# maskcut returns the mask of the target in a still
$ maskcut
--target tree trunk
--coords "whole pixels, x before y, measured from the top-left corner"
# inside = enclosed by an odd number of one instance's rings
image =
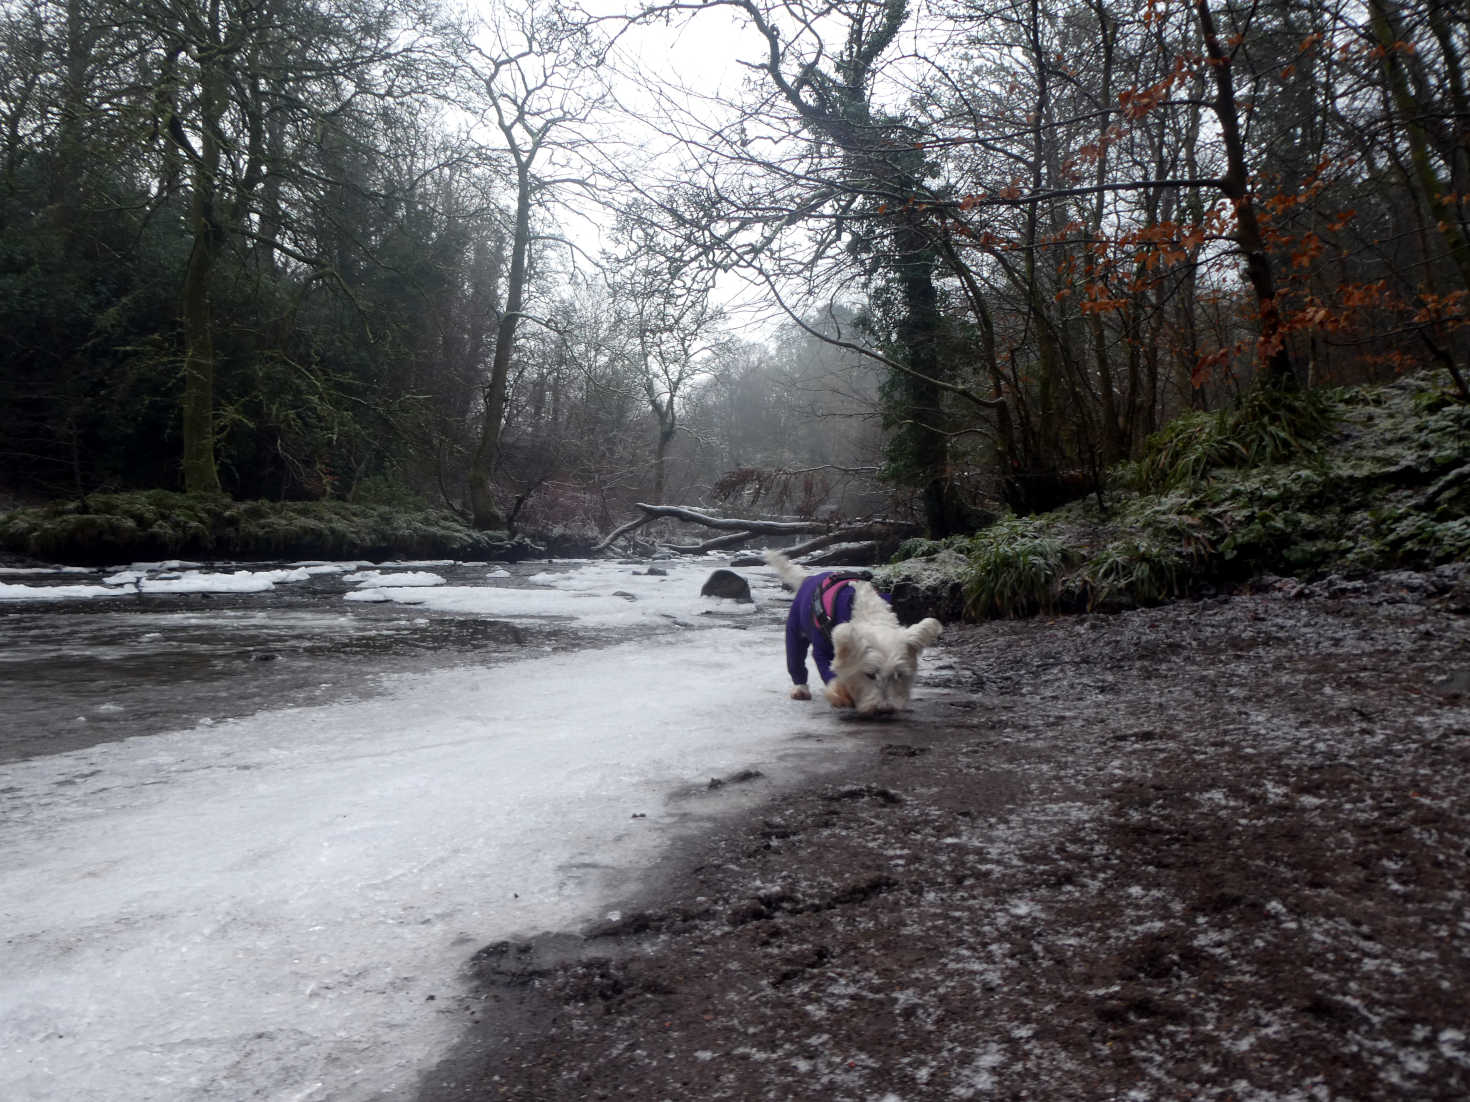
[[[1103,56],[1099,100],[1104,106],[1098,121],[1097,155],[1094,182],[1098,189],[1091,220],[1090,233],[1091,238],[1102,238],[1106,209],[1104,186],[1108,170],[1108,137],[1112,116],[1110,106],[1114,99],[1112,80],[1116,26],[1100,0],[1092,6],[1097,19]],[[1093,311],[1089,320],[1101,407],[1100,460],[1103,466],[1110,466],[1121,458],[1124,450],[1123,430],[1117,406],[1117,396],[1108,349],[1106,328],[1101,311]],[[1138,305],[1136,298],[1130,307],[1130,316],[1136,316]]]
[[[91,47],[88,13],[80,0],[67,0],[65,8],[66,23],[64,76],[57,141],[57,155],[49,183],[51,208],[50,215],[61,234],[64,249],[69,255],[72,251],[78,226],[86,152],[84,141],[84,119],[87,111],[86,96]]]
[[[1236,218],[1236,242],[1245,262],[1246,277],[1255,295],[1260,325],[1260,381],[1263,386],[1292,389],[1297,382],[1276,297],[1272,267],[1253,202],[1232,72],[1232,59],[1220,42],[1208,0],[1196,0],[1195,6],[1208,61],[1217,88],[1214,106],[1227,156],[1227,171],[1219,187],[1234,206]]]
[[[654,504],[663,505],[666,490],[667,468],[667,458],[669,449],[676,434],[677,425],[672,396],[669,397],[667,409],[654,402],[653,407],[659,426],[655,448],[652,496]]]
[[[895,229],[894,242],[904,304],[900,335],[910,373],[893,380],[902,397],[898,413],[903,422],[895,435],[895,442],[902,441],[921,492],[926,528],[931,538],[943,538],[964,530],[963,513],[949,469],[948,440],[943,431],[942,391],[936,383],[944,371],[939,348],[941,320],[933,271],[935,255],[925,230],[912,218],[903,218]]]
[[[183,319],[185,336],[184,385],[181,429],[183,449],[182,466],[184,490],[188,493],[219,493],[221,488],[215,460],[213,406],[214,364],[213,324],[209,285],[217,250],[215,235],[204,212],[196,210],[193,216],[194,240],[187,267],[183,292]],[[196,197],[195,208],[203,205]]]
[[[999,471],[1008,472],[1018,456],[1018,444],[1007,395],[1008,389],[998,357],[994,319],[984,294],[974,274],[959,256],[951,239],[942,236],[937,243],[938,250],[953,275],[959,279],[976,321],[980,339],[980,351],[984,372],[989,378],[992,389],[991,402],[996,414],[995,462]]]
[[[516,332],[521,316],[527,277],[533,180],[525,156],[521,154],[517,177],[517,204],[510,267],[507,279],[505,306],[499,321],[490,377],[484,389],[484,413],[479,443],[473,458],[469,478],[472,525],[480,531],[505,528],[505,519],[494,499],[492,487],[494,474],[499,462],[509,373]]]
[[[218,493],[221,489],[215,457],[213,408],[215,372],[215,356],[210,284],[222,237],[218,208],[218,176],[221,157],[219,126],[225,107],[226,77],[214,52],[202,51],[200,61],[200,146],[194,162],[190,217],[192,245],[181,296],[185,343],[183,396],[181,409],[182,471],[185,493]],[[219,4],[214,0],[209,7],[211,41],[219,41]]]

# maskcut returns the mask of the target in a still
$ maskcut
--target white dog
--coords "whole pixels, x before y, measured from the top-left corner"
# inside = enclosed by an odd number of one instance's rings
[[[907,707],[919,654],[925,647],[933,645],[943,629],[939,621],[930,617],[909,628],[901,626],[890,606],[864,576],[833,571],[811,574],[774,551],[764,557],[796,595],[787,619],[786,636],[787,667],[793,682],[792,699],[811,699],[807,683],[806,654],[809,646],[829,702],[834,708],[854,707],[860,716],[888,715]]]

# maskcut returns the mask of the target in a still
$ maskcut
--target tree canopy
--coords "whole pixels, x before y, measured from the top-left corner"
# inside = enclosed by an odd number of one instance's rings
[[[446,503],[480,526],[612,528],[635,500],[915,517],[935,536],[968,530],[999,503],[1030,511],[1085,488],[1184,411],[1222,408],[1248,395],[1385,379],[1424,364],[1444,368],[1467,401],[1470,162],[1470,12],[1415,0],[1300,5],[1279,0],[934,0],[721,0],[596,6],[502,0],[474,18],[425,0],[0,0],[0,492],[17,500],[153,487],[261,498]]]

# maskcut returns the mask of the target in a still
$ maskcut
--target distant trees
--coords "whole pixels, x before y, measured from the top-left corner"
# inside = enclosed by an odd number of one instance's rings
[[[893,492],[880,478],[884,438],[880,393],[886,370],[875,361],[831,342],[855,326],[849,311],[786,324],[766,344],[727,344],[707,381],[692,395],[685,418],[693,444],[689,461],[704,495],[728,512],[764,511],[812,517],[829,511],[852,518],[892,510]]]
[[[293,430],[315,435],[314,452],[358,417],[374,382],[358,368],[324,363],[319,350],[332,343],[315,308],[322,289],[349,305],[368,289],[375,248],[393,235],[396,216],[416,198],[391,191],[392,149],[426,73],[416,47],[425,17],[407,6],[289,0],[243,5],[225,0],[36,0],[28,8],[6,10],[6,31],[22,39],[28,68],[7,74],[9,116],[3,217],[8,245],[1,276],[17,294],[0,301],[11,337],[5,384],[25,397],[16,427],[31,444],[18,459],[43,484],[55,485],[64,466],[77,492],[103,484],[164,483],[198,491],[219,490],[221,457],[235,486],[320,495],[343,477],[327,454],[305,456]],[[37,334],[22,306],[27,273],[74,287],[53,305],[75,311],[75,324]],[[113,367],[72,379],[82,390],[69,402],[57,391],[56,362]],[[65,460],[45,437],[62,417],[75,444]],[[88,454],[107,439],[132,436],[123,456]],[[102,407],[88,423],[64,410],[76,403]],[[276,487],[261,465],[280,469]],[[299,388],[300,404],[279,399]]]
[[[1031,510],[1092,485],[1182,409],[1229,403],[1253,388],[1363,381],[1429,362],[1445,368],[1468,400],[1470,269],[1470,11],[1426,0],[1296,5],[1277,0],[845,1],[816,8],[797,0],[650,3],[624,20],[508,1],[471,29],[416,0],[0,0],[0,492],[46,495],[156,485],[249,496],[443,500],[482,526],[565,520],[607,527],[631,500],[723,495],[732,507],[831,508],[911,507],[935,535],[965,530],[1000,500]],[[668,93],[653,72],[617,115],[603,88],[625,69],[617,53],[655,22],[720,18],[745,81],[713,100]],[[727,307],[736,278],[778,304],[792,329],[737,333]]]
[[[650,502],[663,505],[668,484],[668,457],[680,427],[683,408],[700,382],[720,372],[724,353],[732,343],[722,310],[712,301],[714,269],[668,234],[636,204],[629,204],[619,224],[619,247],[611,261],[610,296],[621,305],[622,325],[636,384],[655,423]]]

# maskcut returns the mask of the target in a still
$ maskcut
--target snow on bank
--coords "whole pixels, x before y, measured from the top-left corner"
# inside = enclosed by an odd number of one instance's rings
[[[197,563],[174,562],[136,563],[101,578],[98,583],[39,584],[0,582],[0,602],[50,602],[66,600],[135,596],[142,594],[258,593],[269,591],[279,584],[307,581],[316,574],[343,573],[357,568],[360,563],[301,563],[274,569],[241,568],[228,571],[210,570]],[[95,572],[82,568],[57,567],[53,568],[8,571],[4,573],[42,578]]]
[[[723,616],[744,615],[756,611],[756,605],[696,596],[713,564],[696,560],[664,564],[656,574],[614,561],[584,561],[575,563],[575,570],[543,571],[519,579],[514,586],[444,585],[431,588],[369,583],[345,596],[348,601],[394,601],[439,611],[489,616],[575,619],[580,626],[601,628],[627,626],[654,619],[688,626],[701,613],[717,611]],[[501,575],[487,574],[487,578],[498,579]]]
[[[304,582],[321,573],[335,573],[355,588],[343,596],[352,602],[398,602],[443,612],[504,618],[530,617],[572,620],[589,629],[628,626],[652,620],[689,625],[691,618],[716,608],[724,615],[749,613],[755,606],[715,600],[703,601],[696,595],[705,576],[724,560],[683,560],[661,564],[654,573],[620,561],[563,561],[555,571],[541,566],[520,566],[517,574],[500,567],[444,562],[369,564],[359,562],[294,564],[279,568],[210,569],[191,562],[138,563],[105,576],[97,584],[0,582],[0,602],[37,602],[163,594],[244,594],[268,592],[279,585]],[[472,584],[448,584],[444,575],[416,567],[450,567],[473,575]]]
[[[795,752],[794,734],[835,731],[830,712],[786,699],[778,624],[774,618],[747,631],[727,627],[486,668],[464,668],[398,679],[386,695],[360,702],[261,713],[245,719],[16,763],[0,775],[0,919],[6,940],[0,978],[0,1096],[8,1100],[363,1099],[401,1091],[456,1038],[459,970],[472,951],[498,937],[575,925],[599,914],[665,839],[678,811],[666,801],[669,791]]]

